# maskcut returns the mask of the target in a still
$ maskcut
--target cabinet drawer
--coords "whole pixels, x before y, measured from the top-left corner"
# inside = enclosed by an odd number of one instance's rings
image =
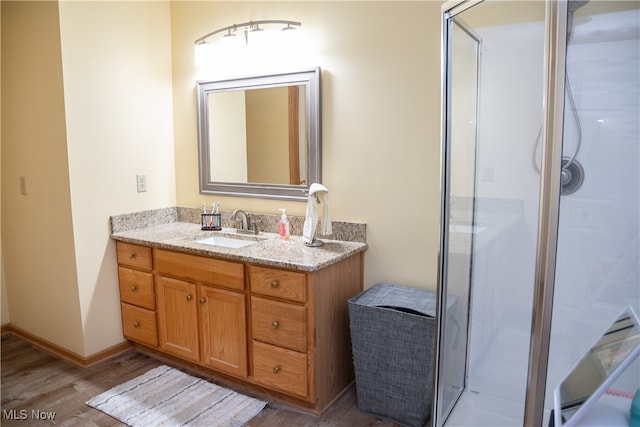
[[[121,302],[123,328],[124,336],[132,340],[153,346],[157,346],[158,342],[157,337],[157,332],[156,315],[154,311],[149,310]]]
[[[260,341],[284,347],[301,352],[307,352],[307,308],[295,305],[261,298],[253,296],[251,297],[252,324],[253,338]]]
[[[152,261],[151,248],[137,245],[120,242],[116,242],[117,252],[117,258],[118,264],[135,268],[147,270],[152,270]]]
[[[274,269],[270,268],[255,266],[250,266],[249,270],[251,287],[252,292],[275,297],[301,302],[306,302],[306,282],[304,273]]]
[[[244,289],[244,267],[242,263],[221,260],[175,252],[162,250],[155,250],[155,257],[156,271],[161,274],[182,278],[198,282],[204,282],[210,284],[238,290]]]
[[[155,297],[153,281],[153,275],[150,273],[131,269],[123,267],[118,267],[120,297],[121,301],[132,304],[152,310],[155,310]]]
[[[286,393],[301,397],[308,397],[308,392],[307,357],[306,353],[300,353],[267,344],[253,341],[253,358],[254,378],[255,382]]]

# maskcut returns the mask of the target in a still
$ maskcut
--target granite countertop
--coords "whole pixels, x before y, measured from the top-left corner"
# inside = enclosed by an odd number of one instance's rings
[[[112,232],[112,238],[119,241],[190,253],[198,255],[213,256],[226,259],[311,272],[319,270],[367,249],[368,245],[364,243],[319,238],[325,243],[322,247],[314,248],[305,246],[301,236],[291,236],[290,240],[281,240],[277,234],[263,232],[256,236],[252,235],[237,234],[233,228],[224,228],[220,231],[208,231],[202,230],[199,224],[177,221],[156,225],[148,226],[131,230]],[[196,243],[196,240],[216,235],[234,237],[245,240],[253,240],[257,243],[241,248],[232,248]]]

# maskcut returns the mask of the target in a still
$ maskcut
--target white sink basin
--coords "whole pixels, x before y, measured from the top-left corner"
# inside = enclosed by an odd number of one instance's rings
[[[213,236],[205,238],[194,241],[197,243],[230,248],[241,248],[249,246],[258,242],[254,241],[248,240],[243,240],[234,238],[219,236]]]

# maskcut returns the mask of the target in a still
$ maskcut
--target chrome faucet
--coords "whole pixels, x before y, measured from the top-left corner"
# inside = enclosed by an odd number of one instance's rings
[[[235,221],[240,221],[240,228],[235,229],[238,233],[249,234],[259,234],[257,227],[257,223],[262,222],[258,220],[251,221],[251,216],[244,211],[237,208],[231,215],[231,219]]]
[[[235,221],[239,221],[241,222],[240,227],[238,230],[243,230],[247,231],[249,230],[250,220],[246,212],[242,210],[238,209],[236,209],[232,214],[231,218]],[[240,219],[237,219],[238,215],[240,215]]]

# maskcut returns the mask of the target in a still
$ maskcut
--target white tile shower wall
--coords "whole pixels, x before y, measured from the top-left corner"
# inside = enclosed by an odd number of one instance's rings
[[[539,176],[530,162],[542,114],[544,26],[542,22],[500,26],[476,28],[482,38],[482,53],[478,142],[478,170],[491,167],[494,172],[493,181],[476,179],[476,196],[480,199],[475,216],[478,224],[500,229],[499,236],[486,247],[474,253],[469,356],[468,390],[490,395],[522,405],[525,397],[535,257],[539,185]],[[486,201],[493,200],[492,207]]]

